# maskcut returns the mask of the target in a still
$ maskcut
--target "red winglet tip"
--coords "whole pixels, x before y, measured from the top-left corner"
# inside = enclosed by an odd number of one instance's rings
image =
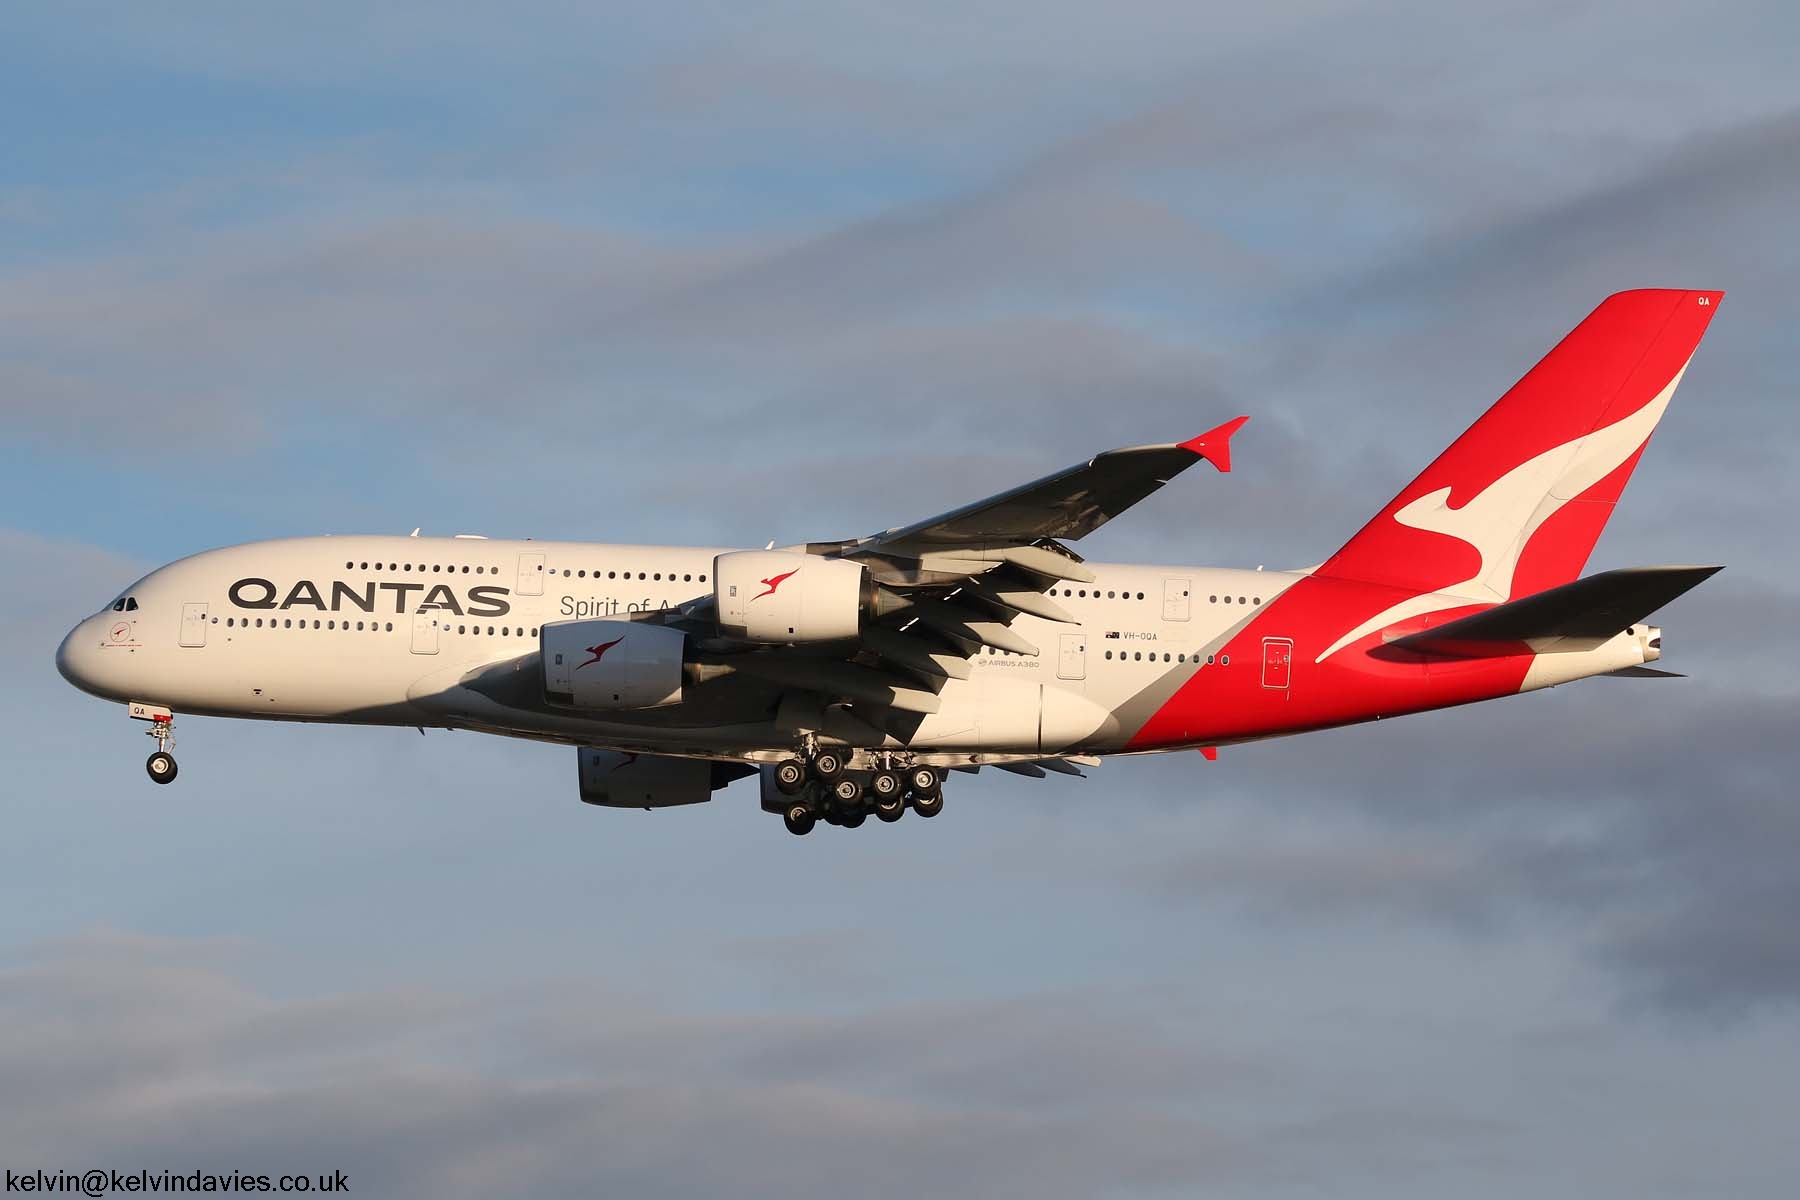
[[[1223,474],[1231,471],[1230,437],[1249,420],[1249,416],[1240,416],[1200,435],[1181,443],[1180,447],[1189,451],[1210,462]]]
[[[1216,762],[1218,755],[1217,747],[1211,746],[1199,747],[1199,751],[1208,762]]]

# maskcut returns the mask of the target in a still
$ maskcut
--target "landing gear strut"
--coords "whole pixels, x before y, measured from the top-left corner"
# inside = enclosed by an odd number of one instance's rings
[[[173,781],[178,773],[178,766],[170,750],[174,743],[172,716],[158,715],[152,718],[151,728],[145,732],[156,740],[158,749],[146,759],[146,771],[154,782],[165,785]]]

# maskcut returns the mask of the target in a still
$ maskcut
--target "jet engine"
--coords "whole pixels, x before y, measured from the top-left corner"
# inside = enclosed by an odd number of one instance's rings
[[[581,746],[578,750],[578,775],[581,801],[590,805],[624,808],[659,808],[710,801],[714,787],[713,763],[701,760],[630,754]]]
[[[785,551],[741,551],[716,556],[714,563],[714,583],[720,632],[724,636],[755,643],[782,644],[834,641],[858,636],[864,614],[872,610],[877,599],[874,586],[862,564]]]
[[[548,624],[541,627],[540,651],[544,672],[546,701],[554,705],[597,710],[633,710],[666,706],[681,702],[686,637],[678,630],[646,623],[600,620],[583,620]]]

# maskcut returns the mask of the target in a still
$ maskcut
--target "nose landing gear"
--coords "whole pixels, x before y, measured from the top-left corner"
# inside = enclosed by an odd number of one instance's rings
[[[145,732],[157,741],[157,750],[146,759],[146,771],[154,782],[165,785],[173,781],[177,776],[178,768],[175,758],[170,751],[174,743],[173,726],[173,715],[165,711],[150,716],[151,728]]]

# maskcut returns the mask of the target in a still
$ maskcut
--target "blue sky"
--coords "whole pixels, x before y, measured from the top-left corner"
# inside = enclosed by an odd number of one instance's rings
[[[1800,126],[1786,5],[1290,5],[1283,8],[992,3],[632,7],[562,5],[14,5],[0,31],[0,653],[9,744],[0,879],[0,1165],[343,1170],[369,1194],[970,1195],[1786,1195],[1794,1174],[1800,907],[1790,656],[1800,605],[1791,523]],[[307,532],[400,531],[740,544],[853,536],[944,509],[1111,446],[1183,437],[1247,412],[1231,477],[1185,478],[1081,547],[1093,557],[1280,567],[1318,561],[1609,291],[1643,285],[1725,288],[1728,298],[1592,563],[1727,562],[1729,569],[1664,615],[1675,683],[1593,682],[1492,706],[1199,756],[1110,762],[1087,780],[961,779],[940,819],[791,839],[740,788],[701,808],[647,814],[583,809],[566,751],[457,734],[183,722],[177,786],[148,783],[138,727],[58,680],[49,657],[65,629],[148,567],[207,546]]]

